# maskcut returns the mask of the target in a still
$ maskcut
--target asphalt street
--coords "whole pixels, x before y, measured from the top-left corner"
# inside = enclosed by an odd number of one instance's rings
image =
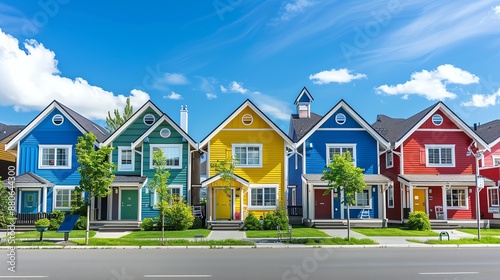
[[[265,249],[147,249],[60,249],[16,250],[15,273],[8,270],[8,262],[0,271],[0,279],[104,279],[111,280],[160,279],[313,279],[470,279],[498,279],[500,272],[500,256],[498,248],[326,248]]]

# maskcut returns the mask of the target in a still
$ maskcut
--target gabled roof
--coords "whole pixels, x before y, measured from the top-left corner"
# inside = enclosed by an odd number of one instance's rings
[[[84,134],[90,132],[94,134],[99,142],[103,141],[108,135],[107,131],[97,124],[89,120],[78,113],[69,108],[55,100],[54,100],[31,121],[25,128],[6,144],[5,150],[11,149],[17,146],[18,142],[26,136],[30,132],[41,122],[55,109],[59,110],[78,130]]]
[[[298,114],[292,114],[291,117],[290,125],[293,130],[297,136],[297,140],[302,138],[320,119],[321,121],[321,116],[312,112],[311,111],[310,116],[311,117],[305,118],[299,118]],[[289,135],[292,139],[292,131],[290,131],[290,135]]]
[[[163,115],[163,113],[153,102],[149,100],[140,108],[124,123],[112,133],[102,142],[102,146],[106,146],[111,144],[121,133],[127,129],[129,125],[133,123],[137,118],[149,108],[153,109],[159,116]]]
[[[26,172],[28,173],[24,173],[15,177],[15,183],[17,184],[21,183],[22,184],[44,184],[48,185],[52,184],[51,182],[40,176],[31,172]]]
[[[497,119],[484,124],[479,125],[475,131],[479,136],[487,142],[490,146],[491,147],[495,145],[500,142],[500,119]]]
[[[187,140],[190,145],[196,148],[197,148],[197,143],[166,114],[163,114],[155,123],[136,140],[131,144],[131,148],[133,149],[137,146],[157,128],[161,123],[165,121],[168,123]]]
[[[396,148],[403,144],[405,140],[409,137],[426,121],[437,111],[440,110],[458,127],[462,129],[466,134],[483,147],[489,150],[488,144],[477,134],[461,119],[441,101],[439,101],[433,105],[406,119],[395,119],[382,115],[378,115],[377,120],[372,126],[384,136],[392,144],[392,148]]]
[[[309,98],[309,102],[312,102],[314,99],[307,89],[308,88],[304,87],[303,88],[295,100],[294,103],[296,106],[299,102],[299,101],[304,94]]]
[[[239,114],[246,108],[248,107],[257,113],[259,117],[260,117],[280,135],[290,146],[294,146],[292,140],[270,119],[254,104],[248,99],[247,99],[232,113],[207,136],[202,140],[199,146],[200,148],[203,147],[218,133],[227,125]]]
[[[221,179],[221,174],[218,174],[208,178],[202,182],[201,183],[201,187],[208,186],[208,185]],[[249,181],[248,181],[241,177],[235,174],[231,174],[231,177],[236,181],[240,183],[245,186],[249,186]]]
[[[342,108],[361,126],[374,138],[385,147],[389,147],[390,143],[385,139],[367,122],[352,108],[342,99],[328,112],[324,115],[322,119],[317,122],[314,126],[309,129],[305,135],[296,142],[297,147],[299,146],[308,138],[329,119],[332,117],[335,112]]]
[[[10,136],[16,133],[17,133],[25,127],[24,125],[8,125],[1,123],[0,124],[0,141],[1,141]]]

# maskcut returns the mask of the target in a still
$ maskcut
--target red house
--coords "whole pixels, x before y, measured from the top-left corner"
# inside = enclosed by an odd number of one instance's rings
[[[380,114],[373,125],[391,144],[391,148],[380,155],[380,173],[390,178],[395,182],[395,186],[389,187],[387,195],[387,215],[389,222],[398,223],[403,223],[410,213],[416,211],[423,211],[427,213],[431,220],[455,221],[476,219],[476,157],[473,155],[489,149],[488,144],[480,137],[443,103],[439,102],[406,119],[393,118]],[[495,186],[495,181],[486,179],[485,186]]]
[[[475,124],[474,127],[475,132],[483,139],[487,142],[490,147],[491,151],[485,151],[480,167],[480,174],[495,181],[496,182],[500,182],[500,120],[495,120],[482,125]],[[489,219],[497,219],[490,222],[500,225],[500,213],[499,192],[498,183],[497,186],[487,187],[482,191],[480,193],[480,205],[482,218]]]

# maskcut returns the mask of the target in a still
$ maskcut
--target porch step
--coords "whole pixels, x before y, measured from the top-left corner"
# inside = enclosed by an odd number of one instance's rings
[[[432,220],[430,221],[431,225],[431,228],[434,229],[449,229],[460,228],[459,224],[452,221],[438,220]]]
[[[107,221],[105,222],[92,222],[90,226],[91,229],[96,230],[103,232],[114,232],[133,231],[137,231],[141,230],[140,226],[140,222],[133,221],[129,222],[125,221]]]
[[[241,221],[210,221],[212,222],[208,222],[208,228],[212,230],[228,230],[232,231],[241,229],[243,226],[243,222]]]
[[[347,228],[347,224],[346,221],[339,220],[335,220],[321,221],[315,220],[314,223],[314,227],[320,229],[343,229]],[[352,220],[351,222],[351,226],[353,226]]]
[[[36,229],[33,223],[33,225],[17,225],[16,223],[15,228],[15,232],[20,232],[35,231]]]

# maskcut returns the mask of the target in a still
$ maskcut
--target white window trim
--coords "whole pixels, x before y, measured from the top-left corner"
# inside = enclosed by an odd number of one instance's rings
[[[495,164],[495,160],[498,159],[500,159],[500,155],[492,155],[492,165],[490,166],[497,166]],[[499,164],[498,166],[500,166]]]
[[[275,188],[276,192],[276,203],[278,203],[279,199],[279,184],[250,184],[247,195],[248,197],[248,210],[276,210],[278,205],[272,206],[255,206],[251,205],[251,190],[254,189]]]
[[[132,147],[126,146],[119,146],[118,149],[118,171],[134,171],[135,167],[135,154],[133,149],[130,148]],[[123,165],[122,162],[122,151],[124,150],[130,150],[132,154],[132,159],[131,157],[132,162],[131,164]]]
[[[71,169],[72,167],[72,145],[39,145],[38,150],[39,155],[38,156],[38,169]],[[46,166],[42,165],[42,160],[43,154],[42,150],[45,149],[57,149],[67,149],[68,159],[68,166]],[[57,158],[56,157],[55,162],[56,163],[57,162]]]
[[[496,187],[487,187],[487,197],[488,207],[496,207],[500,206],[500,196],[499,188],[495,186]],[[498,195],[497,196],[499,199],[498,204],[490,204],[490,192],[491,190],[496,191]]]
[[[451,189],[449,189],[449,191],[456,190],[463,190],[466,197],[465,200],[465,206],[447,206],[447,209],[456,210],[468,210],[469,208],[469,204],[468,199],[469,201],[468,187],[451,187]],[[446,204],[448,201],[447,194],[448,190],[447,190],[445,196],[446,194]]]
[[[387,195],[387,207],[390,208],[394,208],[395,201],[394,192],[394,187],[392,184],[388,187],[387,192],[388,192]],[[392,192],[392,205],[389,203],[390,199],[389,199],[391,194]]]
[[[259,164],[255,165],[257,164],[248,165],[250,164],[241,164],[239,163],[235,164],[235,167],[242,168],[260,168],[262,167],[263,159],[263,145],[261,144],[253,143],[249,143],[247,144],[232,144],[232,155],[235,155],[235,148],[238,147],[247,147],[245,148],[252,147],[258,147],[259,149]]]
[[[392,151],[388,151],[387,153],[386,151],[386,168],[393,168],[394,164],[394,153]],[[390,154],[390,163],[389,165],[389,160],[387,158]]]
[[[358,206],[354,205],[350,206],[350,209],[372,209],[372,191],[371,187],[366,187],[368,188],[364,188],[363,191],[367,190],[368,192],[368,206]],[[358,194],[357,191],[356,194]]]
[[[182,159],[183,157],[183,144],[150,144],[150,169],[154,169],[153,162],[153,154],[154,148],[171,148],[175,147],[179,148],[180,152],[179,157],[179,166],[175,166],[167,165],[166,168],[175,169],[182,169],[183,165]]]
[[[180,199],[183,200],[183,185],[168,185],[167,188],[170,189],[179,189],[179,191]],[[153,196],[151,206],[153,209],[158,210],[159,208],[155,206],[158,202],[158,194],[155,189]]]
[[[455,167],[455,145],[451,144],[444,144],[442,145],[425,145],[426,165],[426,167]],[[429,149],[442,149],[444,148],[451,148],[452,163],[450,164],[430,164],[429,161]],[[440,158],[441,160],[441,155]]]
[[[357,167],[356,160],[356,148],[357,144],[349,143],[335,143],[333,144],[326,144],[326,164],[327,166],[330,162],[330,154],[329,152],[330,148],[351,148],[353,149],[353,153],[351,156],[355,167],[356,165]]]
[[[70,210],[71,208],[71,200],[75,187],[73,186],[54,186],[53,189],[53,209],[56,210],[64,210],[62,211]],[[58,207],[56,206],[57,190],[70,190],[69,203],[69,207]]]
[[[296,200],[297,194],[296,189],[297,189],[295,185],[289,185],[288,187],[288,191],[291,195],[291,201],[289,201],[288,206],[297,206],[296,204]]]

